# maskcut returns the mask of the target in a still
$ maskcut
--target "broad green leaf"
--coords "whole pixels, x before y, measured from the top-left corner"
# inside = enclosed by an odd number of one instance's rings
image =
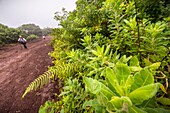
[[[155,108],[156,111],[158,111],[158,113],[170,113],[170,110],[168,109],[159,108]]]
[[[145,66],[148,66],[152,64],[148,59],[144,59]]]
[[[93,106],[91,107],[95,108],[95,113],[103,113],[102,110],[106,108],[105,107],[100,105],[98,101],[98,99],[94,99],[89,101],[88,101],[83,104],[83,109],[84,109],[88,106]]]
[[[158,113],[158,111],[156,109],[152,108],[144,108],[145,109],[142,109],[148,113]]]
[[[124,85],[126,95],[128,95],[130,93],[131,87],[131,86],[134,82],[134,77],[131,75],[130,74],[127,80],[126,79],[125,87]]]
[[[151,72],[149,72],[149,70],[145,68],[144,67],[141,71],[136,73],[134,77],[134,82],[131,88],[132,90],[132,91],[136,89],[149,84],[153,84],[154,82],[154,78]]]
[[[147,107],[151,108],[155,108],[156,105],[157,107],[156,98],[155,96],[149,99],[144,101],[140,106],[144,108],[148,108]]]
[[[143,68],[139,67],[133,66],[129,66],[130,71],[133,72],[138,72]]]
[[[147,67],[152,70],[155,70],[159,68],[161,63],[162,62],[156,62],[158,63],[154,63],[148,66]]]
[[[170,105],[170,99],[165,97],[161,97],[157,99],[157,101],[164,105]]]
[[[132,106],[132,103],[130,99],[128,98],[130,97],[126,97],[122,96],[124,97],[113,96],[111,100],[110,99],[110,103],[117,109],[119,109],[123,108],[123,104],[126,103],[127,103],[128,106]]]
[[[117,109],[119,109],[123,107],[123,101],[120,97],[116,96],[113,96],[111,100],[110,101],[111,104]]]
[[[116,77],[120,85],[125,85],[125,83],[127,79],[130,74],[130,71],[127,65],[126,64],[118,63],[117,65],[116,63],[115,71]]]
[[[131,113],[148,113],[143,110],[139,108],[134,106],[130,106],[129,108],[128,106],[128,112]]]
[[[125,86],[127,87],[132,85],[134,82],[134,77],[131,75],[130,74],[128,78],[127,78]]]
[[[84,108],[88,106],[93,106],[94,108],[98,106],[100,106],[100,105],[97,99],[93,99],[93,100],[86,101],[83,105],[83,109]]]
[[[139,62],[137,56],[135,56],[131,58],[130,61],[130,66],[135,66],[140,67]]]
[[[130,93],[129,96],[131,100],[133,103],[133,104],[138,105],[142,104],[143,101],[148,100],[148,99],[154,97],[152,96],[156,95],[157,92],[160,86],[160,83],[156,83],[154,84],[150,84],[139,88]]]
[[[64,113],[64,108],[62,108],[60,112],[60,113]]]
[[[111,68],[107,68],[106,71],[106,77],[108,81],[109,81],[112,86],[116,91],[119,95],[124,95],[124,93],[121,87],[118,82],[117,78],[115,74]]]
[[[143,108],[143,110],[144,110],[148,113],[170,113],[170,110],[168,110],[161,108]]]
[[[101,92],[100,91],[97,95],[97,97],[99,104],[103,106],[108,107],[109,103],[108,105],[109,101],[108,97],[104,96],[106,95]]]
[[[87,89],[92,93],[94,94],[98,94],[100,91],[102,93],[110,100],[113,95],[115,95],[111,90],[102,83],[94,79],[85,77],[84,76],[83,80],[85,84]]]
[[[110,82],[111,83],[114,81],[118,81],[116,76],[114,72],[111,68],[107,68],[106,71],[106,76],[107,78]]]
[[[43,107],[42,104],[39,109],[39,112],[37,113],[46,113],[46,111]]]

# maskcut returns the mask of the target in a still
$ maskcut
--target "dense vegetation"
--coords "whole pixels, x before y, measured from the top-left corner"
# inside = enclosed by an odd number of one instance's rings
[[[52,42],[55,50],[50,55],[54,58],[53,62],[54,66],[50,67],[49,70],[32,82],[26,90],[23,97],[29,92],[43,86],[51,80],[55,80],[59,77],[60,85],[56,87],[61,88],[61,94],[57,96],[60,101],[47,101],[44,106],[39,107],[40,112],[80,113],[93,113],[91,112],[102,113],[123,112],[130,113],[168,113],[170,108],[170,93],[169,82],[168,80],[170,76],[170,16],[167,11],[169,6],[167,1],[159,0],[160,4],[154,3],[148,0],[143,1],[139,0],[137,3],[133,0],[78,0],[76,10],[69,13],[63,9],[63,15],[56,14],[55,18],[60,21],[61,28],[53,29],[53,38]],[[149,5],[153,5],[153,11],[148,12]],[[156,13],[157,11],[163,12],[161,13]],[[154,11],[154,17],[152,14]]]
[[[42,32],[39,26],[34,24],[25,24],[19,27],[18,28],[23,31],[25,31],[28,35],[33,34],[39,36],[43,35],[42,34]]]
[[[28,38],[26,39],[31,40],[39,37],[43,35],[46,36],[52,33],[52,28],[48,28],[40,29],[40,27],[34,24],[25,24],[17,28],[9,28],[9,27],[2,24],[0,24],[0,46],[3,46],[5,44],[16,43],[18,39],[19,35],[23,35],[23,37]]]
[[[18,38],[18,37],[21,33],[21,31],[17,29],[13,28],[9,28],[9,27],[2,24],[0,24],[0,46],[4,45],[5,44],[17,42]]]

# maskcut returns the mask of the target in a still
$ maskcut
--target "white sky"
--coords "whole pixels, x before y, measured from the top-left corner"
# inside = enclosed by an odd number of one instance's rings
[[[24,24],[27,24],[32,23],[41,27],[41,28],[48,27],[53,27],[53,28],[58,26],[58,22],[54,19],[54,13],[57,12],[61,12],[62,7],[66,8],[67,11],[71,11],[75,9],[76,7],[75,2],[78,0],[0,0],[0,23],[6,25],[10,27],[14,27],[15,28],[20,26]]]

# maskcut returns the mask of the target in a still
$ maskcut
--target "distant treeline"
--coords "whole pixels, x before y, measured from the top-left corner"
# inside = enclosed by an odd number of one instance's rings
[[[16,43],[18,39],[19,34],[20,35],[24,35],[22,36],[26,38],[29,37],[39,37],[45,35],[45,36],[51,34],[52,32],[52,28],[46,28],[42,29],[38,26],[34,24],[25,24],[17,28],[11,28],[5,25],[1,24],[0,25],[0,46],[4,45],[5,44]]]

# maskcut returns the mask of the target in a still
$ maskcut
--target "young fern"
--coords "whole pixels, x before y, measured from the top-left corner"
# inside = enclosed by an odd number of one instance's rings
[[[33,90],[37,90],[38,88],[42,88],[44,85],[49,83],[51,79],[55,79],[56,77],[56,76],[60,79],[66,79],[67,77],[74,76],[78,71],[79,73],[80,65],[72,63],[57,62],[57,65],[51,68],[43,74],[41,75],[32,82],[29,85],[22,96],[22,98],[24,98],[26,94]]]
[[[33,90],[37,90],[38,88],[42,88],[46,83],[47,85],[54,74],[55,76],[55,71],[53,70],[49,70],[51,71],[48,71],[41,75],[32,82],[31,82],[27,88],[22,96],[23,99],[27,93]]]
[[[61,64],[60,62],[60,66],[59,64],[56,69],[57,73],[57,77],[62,80],[63,80],[75,75],[78,71],[79,73],[80,65],[71,63],[67,63],[67,64],[63,62]]]

